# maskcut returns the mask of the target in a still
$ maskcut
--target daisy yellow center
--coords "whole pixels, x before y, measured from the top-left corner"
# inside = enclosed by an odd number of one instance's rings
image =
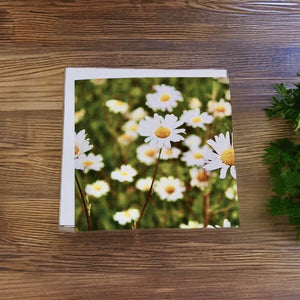
[[[198,224],[193,222],[193,223],[190,224],[192,225],[189,225],[189,228],[198,228]]]
[[[170,100],[171,99],[171,95],[169,94],[162,94],[160,97],[160,101],[162,102],[166,102]]]
[[[94,189],[98,191],[99,191],[103,188],[102,187],[100,184],[96,184],[95,186],[94,184]]]
[[[200,182],[204,182],[208,181],[208,177],[209,178],[206,172],[204,171],[202,171],[198,173],[197,176],[197,180]]]
[[[224,164],[231,166],[233,166],[235,162],[234,157],[234,151],[231,147],[231,149],[228,149],[224,151],[221,155],[221,159]]]
[[[196,159],[203,159],[204,158],[202,154],[199,152],[197,152],[193,154],[193,157]]]
[[[169,128],[162,126],[161,126],[157,128],[154,133],[155,133],[155,135],[159,138],[166,138],[170,136],[171,132]]]
[[[221,105],[217,105],[219,106],[216,106],[215,111],[218,112],[224,113],[225,111],[225,107]]]
[[[124,211],[124,216],[128,218],[131,218],[131,216],[129,212],[128,211]]]
[[[175,187],[171,185],[167,185],[165,188],[165,192],[169,194],[171,194],[175,192]]]
[[[172,154],[172,150],[170,149],[166,149],[165,152],[166,155],[171,156]]]
[[[75,112],[75,120],[79,121],[80,120],[82,119],[85,113],[85,111],[84,110],[80,110],[80,111]]]
[[[139,114],[135,114],[135,119],[139,120],[140,119],[144,118],[144,114],[142,113],[137,113]]]
[[[82,165],[88,168],[89,167],[93,165],[94,163],[94,162],[90,160],[86,160],[85,162],[84,160],[82,164],[84,164]]]
[[[149,157],[154,157],[154,156],[156,153],[156,151],[152,149],[149,149],[145,151],[145,155]]]
[[[117,100],[115,102],[115,106],[122,106],[125,104],[121,101]]]
[[[132,139],[132,137],[130,135],[124,134],[121,136],[122,140],[127,141],[131,141]]]
[[[150,185],[149,184],[145,184],[143,188],[145,190],[149,190],[150,189]]]
[[[75,155],[78,155],[79,151],[79,147],[75,145]]]
[[[129,130],[132,131],[136,131],[137,129],[137,125],[133,125],[129,127]]]
[[[123,176],[127,176],[128,174],[128,172],[126,171],[122,171],[119,173]]]
[[[199,107],[198,106],[202,103],[198,100],[200,99],[194,98],[192,98],[190,102],[191,105]]]
[[[198,123],[202,122],[202,118],[199,116],[195,116],[197,117],[192,118],[192,123]]]

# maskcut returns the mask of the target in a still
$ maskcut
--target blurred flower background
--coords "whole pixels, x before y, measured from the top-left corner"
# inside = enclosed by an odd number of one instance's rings
[[[104,229],[104,230],[123,229],[142,228],[208,228],[235,227],[239,225],[238,203],[234,154],[232,139],[231,106],[228,80],[223,78],[130,78],[128,79],[112,79],[80,80],[75,83],[75,223],[77,230]]]

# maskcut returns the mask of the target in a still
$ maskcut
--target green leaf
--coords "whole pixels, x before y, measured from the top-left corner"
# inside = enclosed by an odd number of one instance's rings
[[[296,85],[296,88],[286,89],[286,86],[283,84],[275,84],[273,88],[277,91],[277,95],[274,96],[271,101],[271,106],[264,109],[269,117],[281,117],[287,120],[292,123],[293,123],[296,134],[300,128],[300,98],[299,85]]]

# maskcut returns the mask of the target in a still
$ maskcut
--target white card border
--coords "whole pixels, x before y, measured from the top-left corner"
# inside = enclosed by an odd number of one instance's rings
[[[170,70],[166,69],[123,69],[101,68],[66,68],[65,73],[64,115],[63,142],[62,162],[61,181],[61,193],[60,206],[59,225],[74,227],[75,225],[75,204],[74,159],[73,155],[74,149],[74,138],[75,126],[74,122],[75,102],[75,80],[106,78],[124,78],[169,77],[213,77],[218,78],[223,77],[227,77],[227,70],[207,69],[192,69],[188,70],[178,69],[174,69]]]

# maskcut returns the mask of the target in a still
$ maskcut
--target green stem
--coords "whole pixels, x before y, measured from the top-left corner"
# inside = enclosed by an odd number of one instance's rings
[[[82,190],[78,179],[76,174],[75,172],[75,177],[78,188],[80,192],[81,198],[84,208],[87,222],[88,230],[92,230],[92,226],[90,220],[87,207],[84,195]]]
[[[76,222],[78,229],[81,223],[82,216],[83,212],[83,208],[81,205],[80,210],[80,211],[77,218]]]
[[[206,125],[207,127],[206,126],[205,141],[207,141],[209,139],[213,138],[214,132],[215,121],[215,117],[213,116],[214,119],[213,119],[212,123]]]
[[[219,209],[220,210],[216,210],[212,212],[212,215],[216,215],[221,212],[226,212],[235,207],[237,205],[233,204],[228,205],[227,207]]]
[[[185,201],[185,202],[190,212],[193,216],[193,217],[196,221],[197,217],[193,209],[188,200]]]
[[[204,195],[204,227],[207,227],[209,225],[210,213],[210,196],[211,195],[208,194]]]
[[[174,169],[175,174],[178,179],[179,177],[179,175],[177,165],[177,159],[176,161],[173,157],[172,160],[172,161]]]
[[[138,229],[139,225],[144,213],[146,207],[150,198],[153,186],[157,172],[160,159],[162,148],[161,148],[159,152],[159,153],[155,169],[151,185],[149,191],[147,195],[146,200],[142,209],[141,214],[137,222],[136,223],[135,229]]]
[[[105,112],[105,118],[108,125],[107,128],[109,131],[114,141],[116,146],[118,149],[118,153],[119,153],[123,164],[127,164],[127,160],[128,162],[126,155],[124,153],[123,149],[119,143],[118,140],[118,135],[114,128],[110,123],[110,119],[109,112]]]
[[[209,139],[213,139],[214,137],[215,121],[215,117],[214,115],[214,119],[212,123],[211,125],[210,123],[209,130],[210,128],[209,132],[209,134],[207,130],[206,137],[206,141]]]

